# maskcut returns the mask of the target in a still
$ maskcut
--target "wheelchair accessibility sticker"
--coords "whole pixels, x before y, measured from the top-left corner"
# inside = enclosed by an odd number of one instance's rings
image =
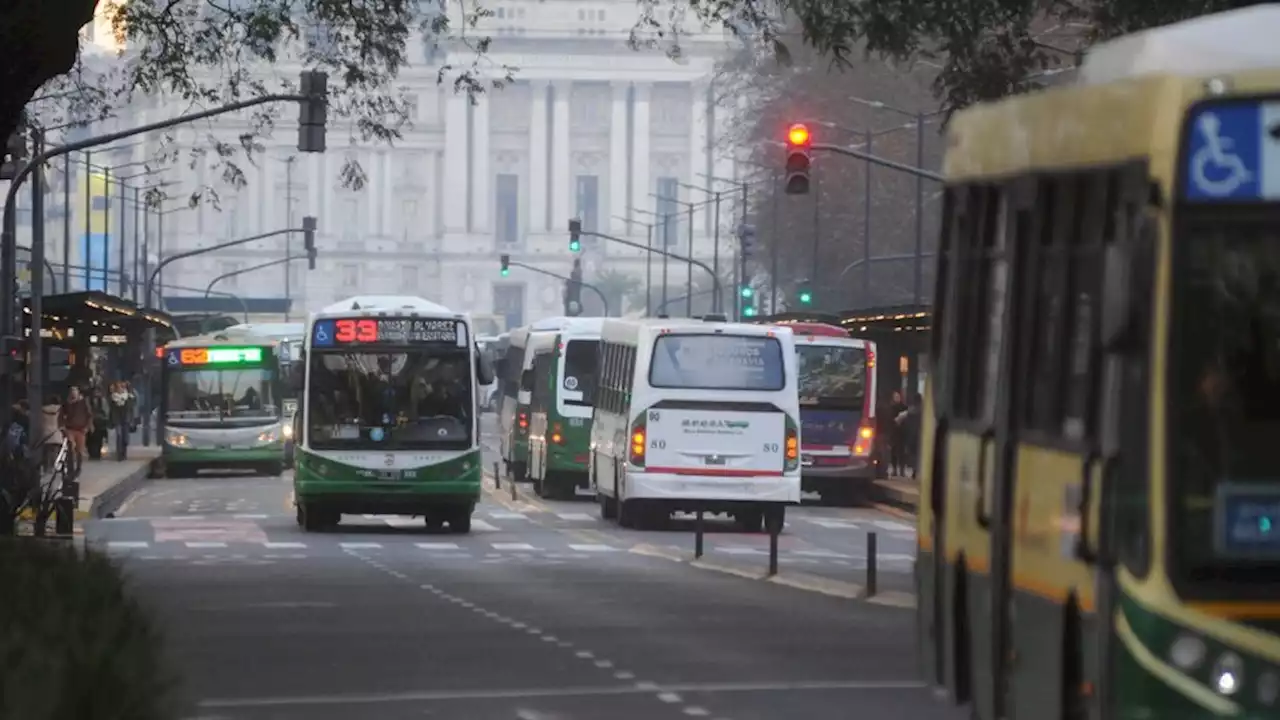
[[[1190,116],[1185,161],[1183,195],[1186,200],[1196,202],[1270,200],[1280,200],[1280,101],[1269,101],[1205,106]]]

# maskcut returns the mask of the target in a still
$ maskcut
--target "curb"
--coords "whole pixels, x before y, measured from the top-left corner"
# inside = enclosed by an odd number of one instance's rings
[[[77,519],[81,513],[86,513],[88,518],[101,519],[114,512],[134,493],[143,485],[150,475],[155,464],[155,459],[147,462],[121,480],[101,493],[89,499],[89,508],[85,509],[85,499],[81,498],[81,503],[77,513]]]
[[[801,572],[791,572],[770,576],[764,572],[750,570],[705,559],[694,559],[666,549],[642,544],[628,550],[633,554],[664,559],[702,569],[750,580],[761,581],[805,591],[895,608],[916,608],[916,599],[914,595],[899,591],[884,591],[872,597],[866,597],[864,587],[855,583],[845,582]]]
[[[914,517],[919,501],[919,495],[918,490],[908,491],[877,481],[872,484],[872,501],[902,513],[907,513]]]

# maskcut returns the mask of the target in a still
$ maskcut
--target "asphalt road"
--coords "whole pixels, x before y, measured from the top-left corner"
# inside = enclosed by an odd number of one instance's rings
[[[334,533],[305,534],[293,522],[288,478],[203,477],[155,481],[131,499],[115,519],[92,522],[86,535],[124,562],[135,589],[161,616],[194,718],[250,720],[357,718],[475,720],[658,720],[693,716],[722,720],[959,718],[916,683],[912,611],[828,596],[714,572],[631,551],[658,542],[692,547],[680,533],[630,533],[600,522],[588,503],[531,503],[489,493],[468,536],[430,533],[415,519],[348,516]],[[803,520],[829,518],[856,523],[890,522],[872,513],[806,507],[793,513],[785,539],[791,552],[825,547],[857,550],[840,526]],[[712,541],[720,549],[758,542],[751,535],[717,533]]]

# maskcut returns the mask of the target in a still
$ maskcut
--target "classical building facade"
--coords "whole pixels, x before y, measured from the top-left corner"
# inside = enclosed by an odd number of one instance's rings
[[[212,153],[190,170],[183,160],[161,174],[173,199],[160,234],[152,227],[151,255],[159,257],[298,225],[304,215],[318,218],[318,269],[308,272],[305,260],[249,272],[248,268],[302,252],[301,236],[268,238],[242,247],[177,261],[166,269],[164,283],[181,288],[163,292],[174,311],[191,309],[201,301],[183,299],[224,274],[213,290],[255,299],[292,297],[292,317],[352,294],[378,292],[413,293],[471,313],[501,315],[509,326],[562,312],[562,281],[515,266],[506,277],[499,273],[500,256],[559,275],[568,275],[574,257],[568,250],[568,219],[578,216],[587,230],[654,245],[683,255],[690,252],[689,219],[692,202],[692,255],[711,261],[716,252],[726,287],[731,283],[733,183],[737,168],[715,148],[720,122],[711,99],[714,64],[728,49],[729,38],[717,31],[686,35],[678,62],[658,50],[632,51],[625,43],[637,9],[632,2],[554,0],[498,3],[484,30],[494,37],[484,68],[510,67],[515,81],[470,100],[435,81],[439,67],[471,64],[471,52],[450,52],[426,44],[400,79],[409,99],[410,123],[394,146],[355,142],[332,115],[325,154],[297,154],[293,108],[286,109],[256,164],[240,163],[247,184],[238,191],[223,181]],[[651,267],[655,310],[661,293],[661,260],[615,242],[587,237],[582,244],[585,277],[632,311],[643,310],[646,267]],[[179,147],[207,146],[209,135],[235,143],[246,119],[225,117],[178,131]],[[174,103],[151,104],[132,113],[134,124],[183,113],[187,106]],[[220,201],[182,211],[183,194],[202,185],[216,188]],[[343,188],[339,172],[348,159],[357,161],[368,179],[360,191]],[[139,161],[158,152],[153,138],[114,153],[112,162]],[[687,274],[683,263],[670,263],[668,297],[684,297]],[[709,191],[723,191],[720,241],[715,248],[716,224]],[[711,287],[701,270],[694,272],[695,292]],[[296,77],[298,67],[276,67],[280,77]],[[598,309],[587,292],[588,311]]]

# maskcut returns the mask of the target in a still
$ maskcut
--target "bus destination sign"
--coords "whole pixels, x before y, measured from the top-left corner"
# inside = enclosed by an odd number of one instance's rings
[[[369,344],[399,345],[442,344],[465,346],[467,342],[465,327],[459,321],[450,319],[378,318],[320,319],[313,325],[312,343],[313,347],[334,347]]]
[[[172,367],[185,366],[253,364],[263,362],[263,347],[246,347],[242,348],[226,347],[213,347],[209,348],[166,348],[167,364]]]

